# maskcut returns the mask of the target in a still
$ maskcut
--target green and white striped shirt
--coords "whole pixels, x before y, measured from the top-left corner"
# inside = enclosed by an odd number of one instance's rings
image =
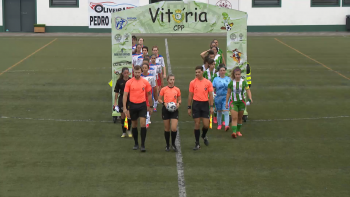
[[[215,63],[215,68],[219,68],[218,67],[223,61],[222,60],[222,56],[218,54],[217,54],[214,59]]]
[[[228,88],[231,89],[231,97],[232,101],[240,101],[245,99],[244,96],[244,91],[248,89],[249,89],[249,87],[246,81],[242,79],[238,82],[237,82],[234,80],[229,83]]]
[[[208,67],[208,69],[203,73],[203,77],[211,81],[212,82],[215,77],[216,72],[215,74],[215,67],[211,73]]]

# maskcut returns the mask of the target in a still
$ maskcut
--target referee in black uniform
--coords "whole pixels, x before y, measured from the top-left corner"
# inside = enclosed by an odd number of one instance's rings
[[[124,128],[125,113],[123,111],[123,97],[125,85],[128,80],[132,78],[129,77],[129,70],[127,67],[123,67],[119,78],[116,82],[116,84],[114,90],[115,94],[114,107],[113,111],[114,110],[121,113],[121,124],[123,133],[121,137],[126,137],[126,128]],[[131,129],[131,120],[129,116],[128,118],[128,137],[132,137],[132,135],[130,131]],[[129,104],[129,100],[128,98],[126,106],[127,105]],[[118,96],[119,94],[119,98]]]

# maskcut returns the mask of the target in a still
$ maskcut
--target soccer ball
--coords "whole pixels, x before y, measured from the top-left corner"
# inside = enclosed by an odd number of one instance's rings
[[[229,31],[231,30],[231,27],[228,23],[226,26],[226,30]]]
[[[173,112],[176,111],[176,104],[173,102],[169,102],[171,103],[168,103],[166,108],[169,112]]]

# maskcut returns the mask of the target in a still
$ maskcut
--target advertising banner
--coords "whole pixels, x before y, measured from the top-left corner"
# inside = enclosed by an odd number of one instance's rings
[[[114,102],[114,88],[117,78],[121,71],[122,67],[128,67],[132,72],[132,45],[131,38],[133,33],[226,33],[227,37],[227,48],[226,59],[228,71],[232,70],[235,66],[239,66],[242,70],[246,71],[247,49],[247,14],[238,10],[230,9],[213,5],[191,1],[187,2],[175,1],[177,2],[162,1],[164,2],[155,3],[121,12],[112,13],[112,21],[111,19],[112,33],[112,97]],[[245,78],[245,72],[242,72],[242,78]]]
[[[208,0],[208,4],[215,5],[221,7],[226,7],[224,8],[239,10],[239,0]]]
[[[137,7],[139,6],[139,0],[90,0],[88,1],[89,5],[88,7],[89,23],[89,28],[111,28],[111,13],[117,12]]]

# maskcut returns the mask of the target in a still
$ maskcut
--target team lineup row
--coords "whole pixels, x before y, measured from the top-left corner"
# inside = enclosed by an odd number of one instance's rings
[[[140,119],[141,133],[141,151],[145,153],[145,142],[147,133],[147,129],[151,123],[150,118],[152,114],[156,110],[158,102],[162,105],[162,117],[164,124],[164,133],[166,144],[166,151],[170,151],[170,135],[171,137],[171,146],[174,151],[178,151],[175,142],[177,134],[178,114],[178,109],[181,104],[181,90],[175,86],[175,76],[171,74],[166,77],[164,60],[158,53],[158,47],[154,46],[152,49],[153,54],[149,56],[147,47],[143,46],[143,38],[140,43],[132,46],[135,50],[133,56],[133,76],[131,79],[128,67],[123,68],[115,87],[115,102],[113,108],[121,113],[121,117],[123,133],[122,137],[126,137],[126,129],[123,125],[123,121],[126,115],[128,122],[128,136],[134,138],[135,144],[133,148],[135,150],[139,149],[138,137],[137,120]],[[241,71],[239,67],[233,68],[230,78],[226,72],[226,67],[222,60],[221,55],[217,57],[218,48],[214,45],[213,48],[200,54],[204,60],[204,65],[195,67],[196,78],[191,81],[189,89],[188,106],[188,114],[193,117],[195,124],[194,132],[195,136],[195,146],[193,150],[200,149],[199,139],[202,137],[205,145],[209,145],[207,134],[209,126],[209,118],[214,112],[215,106],[217,117],[218,129],[221,129],[221,118],[223,114],[225,118],[225,131],[232,130],[231,137],[243,136],[240,132],[242,121],[243,113],[247,104],[252,103],[252,99],[250,90],[246,80],[241,79]],[[231,129],[229,126],[229,110],[232,116]],[[201,119],[203,123],[202,136],[200,133],[200,123]],[[163,78],[167,79],[167,86],[163,86]],[[248,102],[246,103],[245,92],[248,96]],[[218,65],[217,69],[214,65]]]

